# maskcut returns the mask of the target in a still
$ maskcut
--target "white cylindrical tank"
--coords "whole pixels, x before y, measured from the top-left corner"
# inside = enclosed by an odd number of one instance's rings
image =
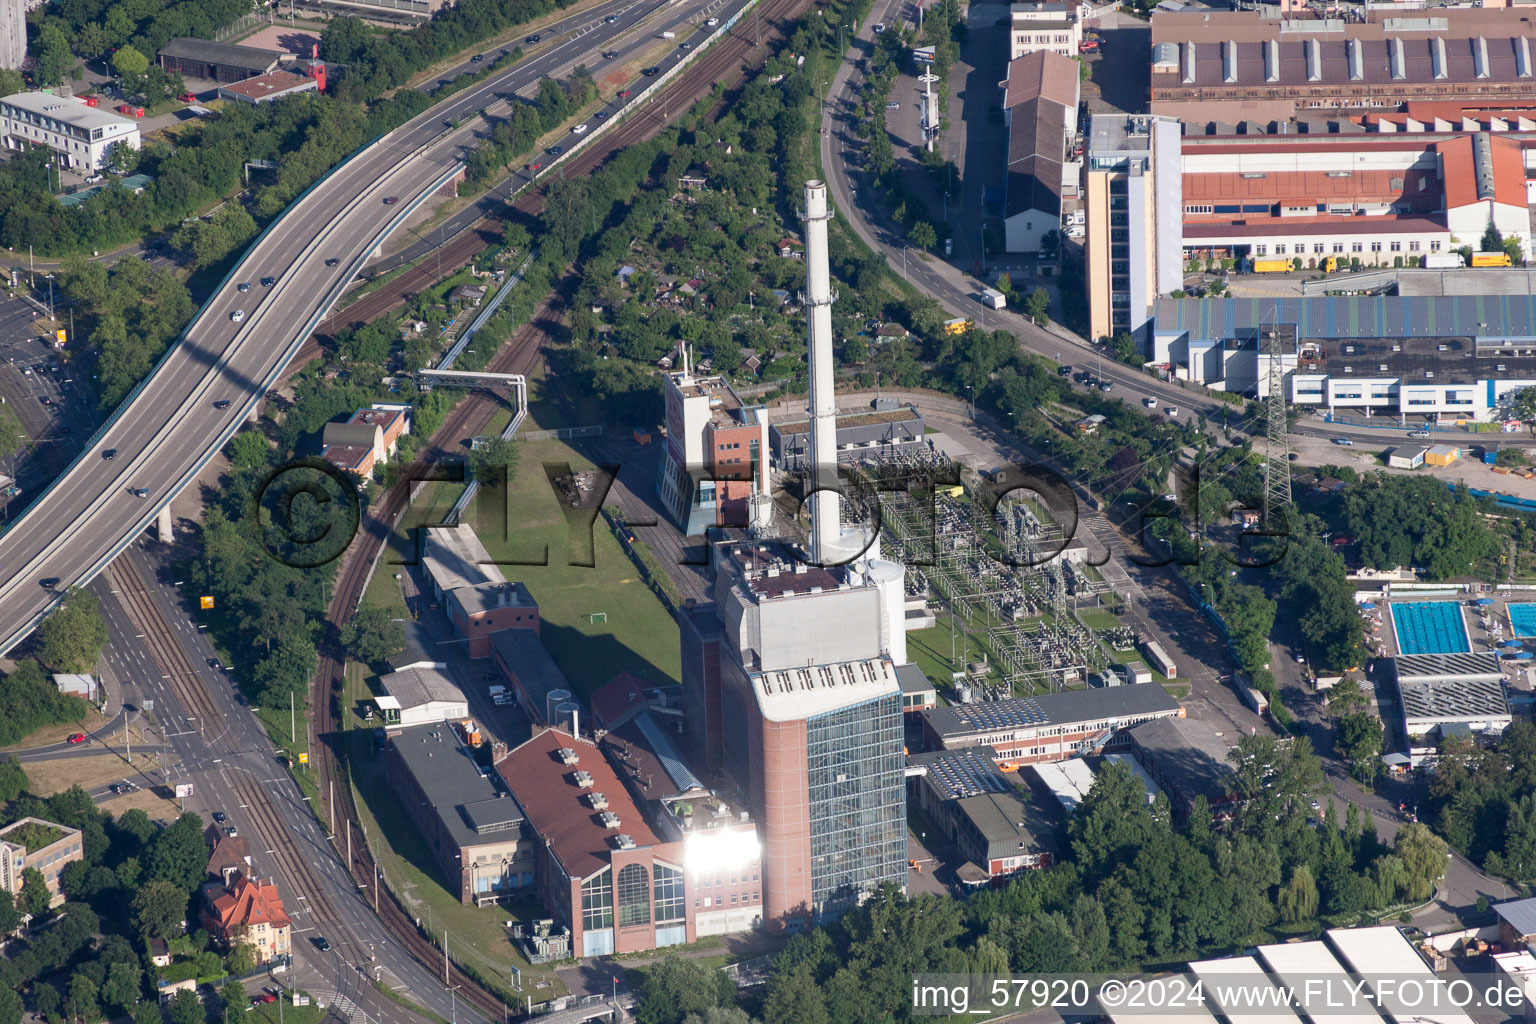
[[[868,563],[868,574],[878,591],[881,613],[883,647],[895,665],[907,664],[907,648],[905,634],[905,620],[904,567],[894,562],[883,560],[873,560]]]
[[[561,704],[573,700],[573,695],[571,691],[564,689],[555,689],[548,692],[546,696],[546,721],[552,725],[558,725],[558,709]]]
[[[555,717],[552,722],[553,726],[574,736],[579,735],[579,719],[580,705],[573,701],[567,700],[561,702],[555,709]]]

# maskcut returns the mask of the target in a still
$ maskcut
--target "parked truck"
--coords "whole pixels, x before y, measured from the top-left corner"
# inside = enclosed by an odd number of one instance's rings
[[[973,327],[973,322],[966,318],[954,318],[944,322],[943,327],[944,333],[952,335],[964,334]]]
[[[1458,269],[1466,266],[1464,258],[1459,252],[1450,252],[1446,253],[1430,253],[1424,257],[1422,264],[1426,269]]]
[[[984,288],[981,293],[981,300],[983,304],[993,309],[1003,309],[1006,305],[1006,297],[1001,291],[990,288]]]
[[[1288,259],[1283,258],[1261,259],[1251,261],[1251,273],[1273,273],[1288,272],[1292,270],[1292,265]]]
[[[1512,267],[1512,262],[1507,252],[1473,252],[1470,266],[1477,267]]]

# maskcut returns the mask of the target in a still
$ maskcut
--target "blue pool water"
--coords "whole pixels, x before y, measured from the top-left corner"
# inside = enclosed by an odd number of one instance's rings
[[[1471,647],[1459,605],[1455,602],[1420,602],[1408,604],[1392,604],[1391,609],[1400,654],[1409,655],[1469,652]]]
[[[1528,603],[1511,603],[1507,606],[1512,626],[1512,636],[1517,637],[1536,637],[1536,604]]]

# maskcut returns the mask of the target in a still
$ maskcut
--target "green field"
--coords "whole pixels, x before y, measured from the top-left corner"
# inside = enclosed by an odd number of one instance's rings
[[[563,509],[547,474],[587,468],[592,464],[570,443],[552,440],[520,443],[521,460],[507,497],[507,529],[503,532],[479,528],[480,538],[507,578],[525,583],[540,607],[541,639],[582,698],[625,670],[655,682],[677,682],[680,677],[679,632],[668,610],[646,583],[596,510],[571,511]],[[479,498],[466,516],[469,523],[482,524]],[[591,622],[593,613],[605,613],[606,621]]]

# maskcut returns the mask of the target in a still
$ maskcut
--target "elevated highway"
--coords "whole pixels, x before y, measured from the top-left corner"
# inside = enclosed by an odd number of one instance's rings
[[[371,255],[419,204],[450,181],[476,143],[477,115],[581,62],[602,69],[597,53],[609,43],[659,23],[676,24],[698,15],[700,4],[650,0],[611,0],[542,31],[550,42],[528,59],[450,98],[366,146],[310,188],[261,235],[138,390],[131,395],[70,466],[0,536],[0,653],[8,651],[29,633],[66,588],[89,581],[146,528],[236,432]]]

